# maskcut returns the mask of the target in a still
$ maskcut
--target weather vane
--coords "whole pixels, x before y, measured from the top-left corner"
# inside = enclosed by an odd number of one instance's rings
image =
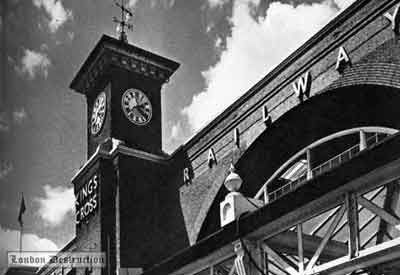
[[[115,2],[115,4],[121,11],[121,18],[120,20],[114,16],[112,21],[118,24],[116,29],[119,34],[119,39],[124,42],[128,43],[127,35],[125,31],[125,28],[132,31],[133,29],[133,24],[128,23],[129,19],[133,16],[133,13],[129,8],[125,7],[125,1],[121,0],[121,3]]]

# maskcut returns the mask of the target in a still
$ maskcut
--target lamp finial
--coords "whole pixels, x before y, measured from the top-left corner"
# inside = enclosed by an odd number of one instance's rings
[[[224,184],[228,191],[233,192],[238,192],[242,184],[242,180],[240,176],[236,173],[234,165],[231,162],[229,170],[230,172],[228,176],[226,178],[224,182]]]

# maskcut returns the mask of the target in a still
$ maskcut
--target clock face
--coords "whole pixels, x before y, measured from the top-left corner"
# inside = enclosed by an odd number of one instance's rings
[[[106,114],[106,96],[105,92],[101,92],[97,97],[93,105],[91,120],[91,124],[90,128],[92,136],[93,135],[97,135],[100,131],[104,123]]]
[[[137,125],[144,125],[148,123],[151,119],[152,115],[152,106],[150,101],[146,95],[141,91],[137,89],[128,89],[123,94],[121,102],[121,106],[126,117],[133,123]]]

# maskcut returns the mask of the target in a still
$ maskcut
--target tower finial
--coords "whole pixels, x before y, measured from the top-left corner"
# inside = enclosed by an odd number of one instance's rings
[[[121,3],[115,2],[115,4],[121,11],[121,19],[116,18],[118,17],[113,17],[113,22],[117,23],[117,32],[119,32],[119,39],[124,42],[128,43],[127,35],[125,31],[125,28],[132,31],[133,29],[133,24],[128,23],[129,19],[133,16],[133,12],[128,8],[125,5],[125,1],[121,0]]]

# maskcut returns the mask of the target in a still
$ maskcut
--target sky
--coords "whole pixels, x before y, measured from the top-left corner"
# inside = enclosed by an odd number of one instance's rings
[[[86,106],[84,97],[68,89],[72,79],[102,34],[116,36],[116,27],[111,18],[119,13],[112,0],[0,0],[1,63],[0,108],[0,269],[6,267],[5,256],[6,251],[18,248],[18,224],[17,219],[22,192],[28,209],[23,216],[24,224],[23,250],[59,250],[75,236],[74,196],[70,179],[86,160]],[[129,43],[177,61],[182,65],[162,89],[163,134],[163,149],[170,153],[186,141],[249,89],[291,53],[354,1],[351,0],[126,0],[135,14],[131,21],[135,27],[128,35]]]

